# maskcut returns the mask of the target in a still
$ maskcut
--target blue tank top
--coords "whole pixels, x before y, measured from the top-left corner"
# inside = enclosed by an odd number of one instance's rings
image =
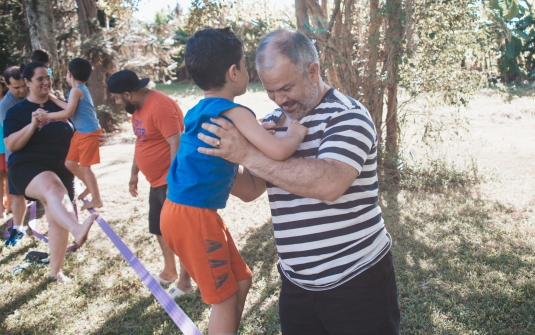
[[[207,147],[207,144],[198,139],[198,133],[202,133],[212,137],[217,137],[200,127],[204,123],[212,123],[209,118],[223,117],[230,120],[221,114],[226,111],[240,105],[222,98],[207,98],[201,100],[198,104],[188,111],[184,119],[185,132],[181,137],[179,150],[172,163],[167,177],[168,187],[168,193],[167,198],[174,203],[202,208],[209,208],[213,209],[224,208],[234,182],[238,165],[217,157],[205,155],[198,152],[198,147]]]
[[[96,115],[96,112],[93,103],[92,98],[88,89],[86,85],[78,85],[76,87],[82,90],[84,97],[79,100],[76,110],[73,116],[70,120],[74,125],[75,129],[80,133],[90,133],[99,129],[100,125]]]

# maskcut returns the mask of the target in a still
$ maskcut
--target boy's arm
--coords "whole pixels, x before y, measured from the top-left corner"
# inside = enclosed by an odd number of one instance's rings
[[[266,182],[262,179],[258,177],[251,175],[248,170],[241,166],[240,165],[235,181],[231,190],[231,194],[239,198],[243,201],[248,202],[252,201],[256,199],[265,192],[266,188]]]
[[[49,99],[53,101],[52,102],[58,106],[63,109],[67,108],[67,102],[60,99],[59,98],[55,93],[50,93],[49,95]]]
[[[272,159],[282,161],[288,158],[293,154],[308,132],[307,128],[297,123],[292,123],[284,137],[278,138],[271,134],[259,124],[252,113],[248,110],[242,107],[235,107],[223,113],[226,116],[233,122],[236,127],[244,136],[248,140],[268,157]]]
[[[54,120],[58,120],[71,118],[74,114],[76,110],[79,100],[83,98],[83,92],[78,88],[72,88],[70,92],[68,103],[62,102],[67,106],[63,107],[54,100],[60,101],[61,100],[52,98],[50,99],[60,107],[65,109],[58,112],[47,113],[44,117],[45,119]]]

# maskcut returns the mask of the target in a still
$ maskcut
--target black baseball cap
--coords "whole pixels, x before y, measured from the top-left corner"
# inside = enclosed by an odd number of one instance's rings
[[[140,89],[144,87],[149,83],[150,79],[148,78],[139,79],[136,73],[130,70],[122,70],[117,72],[110,76],[107,82],[108,89],[110,93],[122,93],[135,91]]]

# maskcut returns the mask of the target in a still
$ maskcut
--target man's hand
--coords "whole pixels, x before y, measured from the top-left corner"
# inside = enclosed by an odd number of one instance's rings
[[[243,160],[256,150],[250,143],[237,129],[232,123],[222,118],[211,118],[211,121],[216,124],[203,123],[202,128],[219,137],[220,139],[215,138],[199,133],[198,138],[204,142],[217,148],[205,148],[201,147],[197,150],[203,154],[220,157],[234,163],[242,164]]]
[[[138,187],[137,189],[138,181],[138,176],[136,175],[131,175],[131,177],[129,183],[129,189],[130,193],[133,197],[137,197],[138,193]]]
[[[104,129],[102,129],[102,133],[98,135],[99,146],[103,146],[107,140],[107,135]]]

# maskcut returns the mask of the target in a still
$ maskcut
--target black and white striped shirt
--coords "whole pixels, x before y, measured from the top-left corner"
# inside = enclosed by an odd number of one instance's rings
[[[323,98],[318,106],[307,114],[300,122],[308,128],[309,132],[292,157],[324,159],[328,158],[343,162],[355,168],[360,173],[345,193],[337,200],[330,202],[293,195],[269,183],[267,184],[275,238],[281,267],[287,278],[300,287],[310,290],[325,290],[333,288],[344,283],[378,262],[390,249],[391,239],[385,228],[380,208],[377,204],[378,200],[377,155],[377,136],[371,116],[363,105],[334,89],[330,89]],[[277,121],[283,113],[280,108],[265,117],[264,121]]]

